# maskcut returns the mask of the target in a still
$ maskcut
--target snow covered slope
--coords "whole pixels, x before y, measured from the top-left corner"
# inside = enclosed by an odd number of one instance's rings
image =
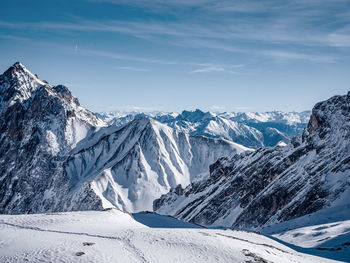
[[[180,114],[174,113],[157,112],[145,113],[132,112],[128,113],[114,112],[109,112],[100,113],[99,116],[110,124],[118,126],[124,125],[135,118],[142,116],[147,116],[178,130],[186,132],[192,135],[202,135],[214,138],[223,138],[243,145],[247,147],[256,148],[263,146],[275,146],[281,141],[288,143],[292,137],[301,135],[303,129],[307,124],[308,119],[310,115],[309,111],[299,113],[293,112],[286,113],[282,112],[250,113],[221,113],[203,112],[198,109],[194,111],[184,111]]]
[[[350,204],[340,204],[342,203],[346,203],[345,199],[332,205],[332,207],[323,209],[311,214],[263,228],[261,231],[265,234],[287,243],[290,246],[298,251],[342,261],[349,262],[350,256]],[[349,196],[347,196],[348,201]]]
[[[143,117],[134,120],[120,129],[116,127],[109,127],[101,130],[96,134],[81,142],[67,162],[66,167],[68,176],[72,178],[77,186],[91,180],[91,187],[102,201],[103,207],[115,207],[130,212],[148,210],[152,210],[152,205],[154,200],[180,184],[184,188],[197,176],[208,174],[209,165],[221,157],[230,156],[250,149],[225,140],[207,138],[199,136],[190,136],[186,133],[178,131],[147,117]]]
[[[0,262],[7,262],[125,262],[192,262],[295,262],[336,262],[325,259],[297,252],[277,242],[262,235],[240,231],[193,228],[189,225],[184,228],[151,228],[136,221],[128,214],[113,209],[109,211],[70,212],[66,213],[26,215],[0,215]],[[153,216],[148,214],[142,214],[138,216]]]
[[[256,123],[261,122],[280,123],[292,125],[302,123],[307,123],[309,119],[311,111],[295,112],[270,111],[272,112],[249,112],[227,113],[222,113],[227,117],[235,121],[242,122],[250,122],[248,123],[254,122]]]
[[[221,226],[247,228],[257,228],[285,221],[312,213],[340,202],[349,206],[350,174],[350,94],[343,96],[335,96],[326,101],[315,104],[308,126],[301,137],[295,139],[288,145],[283,147],[279,146],[272,148],[262,148],[254,152],[248,152],[229,158],[222,158],[210,167],[210,175],[208,179],[194,182],[182,191],[172,191],[154,202],[154,207],[157,212],[172,215],[183,220],[209,226]]]

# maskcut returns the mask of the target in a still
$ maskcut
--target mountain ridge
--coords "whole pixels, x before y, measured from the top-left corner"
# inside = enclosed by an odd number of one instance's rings
[[[15,63],[0,78],[1,105],[0,118],[0,183],[4,186],[0,190],[0,213],[35,213],[40,212],[103,209],[107,207],[116,207],[130,211],[151,209],[153,200],[180,183],[185,187],[197,175],[204,173],[217,158],[250,149],[224,140],[192,136],[186,133],[178,131],[149,118],[141,118],[127,124],[123,127],[106,127],[107,124],[91,112],[80,106],[78,99],[73,96],[67,87],[60,85],[53,86],[41,80],[19,63]],[[119,173],[114,174],[114,167]]]
[[[341,196],[349,191],[350,179],[348,174],[350,155],[349,141],[350,135],[350,93],[343,96],[335,96],[325,101],[315,104],[308,124],[301,137],[296,137],[286,147],[261,148],[253,152],[246,152],[231,158],[221,158],[210,167],[210,177],[204,181],[196,182],[179,192],[172,191],[154,202],[154,210],[163,214],[169,214],[183,220],[209,226],[222,226],[234,228],[257,228],[288,220],[318,211],[335,203]]]
[[[145,117],[136,119],[119,129],[117,128],[112,129],[91,144],[72,155],[67,165],[70,170],[70,174],[77,174],[83,178],[93,170],[98,175],[94,187],[107,206],[117,207],[123,210],[132,211],[151,210],[153,201],[157,196],[168,191],[179,184],[187,186],[194,177],[206,172],[210,164],[220,156],[229,156],[236,152],[241,152],[249,149],[227,141],[202,137],[190,136],[185,133],[176,130],[149,118]],[[80,160],[90,160],[90,164],[84,165]],[[145,185],[151,185],[144,189]],[[135,185],[136,180],[140,182]]]
[[[122,126],[134,119],[144,116],[154,119],[175,129],[187,132],[193,135],[200,135],[215,138],[220,138],[229,140],[247,147],[256,149],[263,146],[274,146],[281,142],[288,143],[295,136],[301,135],[303,129],[307,124],[306,118],[312,113],[308,111],[298,113],[294,112],[288,112],[286,113],[279,111],[260,113],[244,112],[238,113],[232,112],[230,113],[226,112],[222,113],[204,112],[197,109],[193,111],[184,110],[180,113],[154,112],[147,113],[133,112],[109,112],[99,113],[98,115],[111,125]]]

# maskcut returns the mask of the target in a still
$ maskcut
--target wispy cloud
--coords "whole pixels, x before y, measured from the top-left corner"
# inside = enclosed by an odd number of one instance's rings
[[[122,60],[138,62],[146,63],[150,64],[169,65],[174,65],[179,64],[179,62],[166,60],[159,59],[155,58],[139,57],[120,54],[118,53],[99,50],[87,49],[80,49],[79,51],[81,55],[90,56],[96,56],[103,57],[111,59]]]
[[[317,56],[303,53],[299,53],[286,51],[274,50],[266,50],[262,52],[261,53],[267,56],[275,58],[281,60],[281,59],[302,60],[319,63],[334,63],[336,62],[336,58],[331,56],[315,55]]]
[[[335,47],[350,47],[350,34],[342,34],[334,33],[329,35],[329,39],[330,45],[334,46]]]
[[[322,51],[319,55],[313,49],[309,55],[302,52],[284,50],[280,48],[276,49],[282,43],[290,45],[294,44],[306,46],[331,47],[350,47],[350,34],[341,30],[322,36],[317,34],[310,36],[305,33],[286,34],[287,29],[262,29],[262,32],[254,33],[255,31],[251,28],[246,26],[242,28],[234,26],[229,26],[225,30],[219,27],[215,28],[206,27],[201,25],[193,25],[192,31],[189,31],[187,25],[181,22],[168,24],[158,23],[121,22],[119,21],[99,22],[83,20],[76,24],[68,23],[53,23],[49,22],[27,23],[14,23],[0,22],[0,27],[7,27],[21,29],[63,30],[92,31],[99,31],[129,34],[139,38],[150,39],[157,39],[164,35],[173,37],[173,41],[168,42],[175,45],[184,46],[188,48],[199,46],[207,48],[220,50],[224,52],[242,53],[267,56],[274,58],[289,60],[303,60],[320,63],[332,63],[336,61],[335,57],[331,55],[325,56]],[[95,55],[118,59],[129,60],[148,63],[163,64],[179,64],[176,62],[158,59],[134,57],[94,50],[78,50],[87,55]],[[193,70],[193,73],[210,72],[217,72],[222,71],[234,73],[219,67],[210,66]],[[249,44],[244,47],[242,45],[232,44],[232,41],[260,41],[265,44],[258,48]],[[273,44],[274,49],[263,49],[270,44]],[[12,38],[20,38],[16,36],[5,35],[1,37]]]
[[[216,72],[222,72],[226,70],[222,67],[214,66],[210,66],[212,67],[209,67],[193,70],[192,73],[201,73]]]
[[[227,108],[223,106],[213,105],[209,107],[210,110],[216,112],[222,111],[221,112],[225,110]]]
[[[208,10],[212,12],[221,12],[228,13],[226,12],[245,13],[260,13],[276,11],[284,11],[288,10],[290,12],[312,8],[316,10],[319,10],[321,6],[334,6],[348,3],[348,0],[321,0],[317,1],[311,0],[302,0],[280,1],[269,0],[261,1],[257,0],[243,1],[221,0],[222,1],[210,0],[154,0],[150,1],[146,0],[136,0],[132,1],[126,0],[87,0],[88,2],[103,3],[107,3],[119,5],[125,5],[149,9],[150,11],[157,12],[171,11],[175,9],[187,9],[194,8],[204,10]]]
[[[76,43],[71,47],[65,47],[57,43],[53,43],[45,41],[30,38],[26,37],[20,37],[0,34],[0,38],[5,38],[25,43],[29,43],[32,45],[41,46],[45,45],[45,48],[51,47],[57,50],[61,48],[61,52],[68,53],[72,52],[76,55],[82,56],[99,57],[121,61],[125,61],[141,63],[145,65],[145,67],[126,66],[121,66],[115,67],[120,70],[131,71],[136,71],[143,72],[150,71],[149,65],[159,65],[163,70],[164,66],[182,66],[186,72],[188,68],[192,68],[191,72],[195,73],[220,71],[228,73],[238,73],[233,69],[239,69],[245,66],[242,64],[215,64],[207,62],[190,61],[174,60],[166,60],[154,57],[147,57],[128,55],[110,51],[106,51],[99,49],[93,49],[85,48],[80,46]]]
[[[159,23],[148,23],[111,21],[102,23],[98,22],[84,20],[77,24],[65,23],[50,23],[46,22],[34,23],[10,23],[0,22],[1,27],[21,28],[43,29],[90,31],[101,31],[130,34],[136,37],[149,39],[166,35],[174,37],[174,41],[169,43],[190,47],[199,45],[203,47],[220,50],[225,52],[244,53],[259,55],[270,56],[274,58],[287,59],[297,59],[306,60],[314,62],[323,62],[327,63],[336,61],[330,56],[311,54],[307,55],[302,53],[283,50],[278,51],[262,50],[263,46],[259,48],[246,46],[245,48],[240,47],[230,44],[230,41],[238,40],[253,41],[261,41],[265,43],[270,42],[276,46],[276,43],[282,43],[323,46],[336,47],[350,47],[350,35],[342,33],[331,33],[323,37],[319,35],[305,36],[299,33],[287,35],[286,29],[282,30],[278,29],[273,30],[269,29],[264,29],[256,35],[251,28],[243,27],[244,29],[230,26],[224,30],[217,28],[209,28],[199,25],[194,25],[192,29],[195,33],[188,31],[186,24],[180,23],[173,23],[169,24]],[[118,59],[125,59],[142,62],[164,64],[175,64],[177,63],[155,59],[148,59],[112,54],[100,51],[90,51],[86,53]],[[201,69],[196,69],[194,72],[224,71],[218,67],[208,67]]]
[[[233,107],[233,111],[243,111],[244,112],[253,110],[253,108],[244,106],[235,106],[237,107]]]
[[[322,0],[318,1],[306,0],[278,1],[269,0],[265,1],[237,1],[225,0],[221,1],[211,0],[198,1],[194,0],[170,0],[166,1],[160,0],[151,1],[141,0],[132,1],[122,0],[93,0],[97,2],[105,2],[135,6],[163,12],[176,9],[191,8],[200,11],[191,13],[192,19],[185,18],[179,21],[157,24],[153,22],[140,25],[135,23],[126,27],[135,33],[140,31],[146,34],[157,34],[195,38],[225,39],[232,40],[259,41],[274,44],[294,44],[304,46],[348,47],[348,34],[339,35],[335,32],[350,23],[349,6],[349,0]],[[255,16],[231,15],[231,13],[251,13]],[[264,13],[263,17],[258,15]]]
[[[119,107],[111,106],[105,106],[95,105],[97,106],[92,106],[94,112],[110,112],[115,111],[128,113],[131,112],[158,112],[162,111],[158,108],[154,107],[143,106],[131,105],[117,106]]]
[[[232,69],[236,69],[241,68],[245,65],[240,64],[238,65],[204,65],[205,67],[193,70],[192,73],[204,73],[219,72],[223,72],[227,73],[238,74],[238,72]]]
[[[338,60],[338,56],[333,53],[330,55],[318,54],[308,53],[295,51],[291,51],[287,49],[284,50],[280,48],[274,46],[273,49],[269,49],[265,46],[257,48],[247,47],[236,47],[225,43],[212,41],[202,40],[196,40],[191,42],[192,44],[204,48],[216,49],[225,52],[244,54],[257,57],[262,56],[275,60],[301,60],[310,62],[315,63],[334,63]],[[185,42],[181,44],[186,45]],[[213,72],[215,69],[213,67]]]
[[[121,66],[117,68],[119,69],[129,71],[140,71],[142,72],[149,71],[149,70],[141,68],[137,68],[129,66]]]
[[[254,110],[250,107],[242,106],[231,107],[215,105],[213,105],[209,107],[209,111],[210,110],[217,113],[228,112],[244,112],[250,111]]]
[[[200,67],[203,67],[199,69],[194,69],[190,72],[194,73],[215,72],[238,73],[233,69],[239,69],[245,66],[242,64],[233,65],[227,64],[221,64],[203,63],[191,61],[179,61],[163,60],[155,58],[138,57],[132,56],[128,56],[117,53],[98,50],[84,49],[79,49],[79,54],[86,56],[97,56],[124,61],[141,62],[147,64],[165,65],[172,66]],[[118,69],[134,71],[149,71],[149,69],[132,67],[133,66],[119,66]]]
[[[142,0],[129,1],[125,0],[87,0],[96,4],[105,3],[134,6],[163,13],[171,12],[175,10],[186,9],[193,10],[190,16],[182,15],[180,11],[171,19],[165,21],[156,19],[148,20],[95,20],[75,17],[76,21],[68,23],[47,21],[35,22],[16,22],[0,21],[0,26],[19,31],[40,31],[45,30],[49,32],[53,30],[64,32],[76,31],[83,32],[106,32],[116,34],[124,34],[144,40],[161,43],[163,45],[181,46],[188,49],[194,49],[199,45],[205,48],[219,50],[223,52],[249,54],[283,60],[302,60],[317,63],[328,63],[336,61],[334,53],[350,47],[350,24],[349,5],[349,0],[326,0],[314,1],[308,0],[276,1],[268,0],[263,2],[255,0],[250,1],[182,0],[156,0],[152,1]],[[109,57],[151,63],[170,64],[163,60],[104,54]],[[210,66],[193,69],[194,73],[228,71],[219,67]],[[103,52],[94,51],[95,55],[104,56]],[[245,15],[236,15],[231,13],[244,13]]]
[[[12,35],[4,34],[0,34],[0,38],[9,39],[19,41],[26,41],[30,40],[30,39],[23,37]]]

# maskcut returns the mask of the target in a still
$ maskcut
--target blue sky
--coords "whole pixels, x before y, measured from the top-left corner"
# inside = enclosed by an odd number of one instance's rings
[[[41,78],[53,84],[66,84],[79,99],[82,105],[94,111],[121,110],[137,110],[146,111],[155,110],[176,111],[199,108],[203,110],[222,111],[268,111],[272,110],[297,111],[310,109],[318,101],[326,99],[336,94],[345,94],[350,88],[350,0],[233,1],[195,0],[74,0],[26,1],[11,0],[2,2],[0,12],[0,67],[1,73],[16,61],[20,61]]]

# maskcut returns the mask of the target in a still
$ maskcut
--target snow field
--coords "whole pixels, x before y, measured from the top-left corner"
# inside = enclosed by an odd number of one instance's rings
[[[117,210],[113,209],[108,211],[96,211],[27,215],[0,215],[0,262],[152,262],[266,262],[309,262],[331,262],[331,261],[304,254],[299,253],[285,246],[262,235],[240,231],[194,228],[186,222],[183,228],[166,228],[166,226],[173,227],[175,222],[165,218],[163,228],[151,228],[136,221],[131,215]],[[139,221],[152,221],[156,216],[159,220],[162,216],[146,213],[137,215]],[[181,226],[180,220],[175,225]]]

